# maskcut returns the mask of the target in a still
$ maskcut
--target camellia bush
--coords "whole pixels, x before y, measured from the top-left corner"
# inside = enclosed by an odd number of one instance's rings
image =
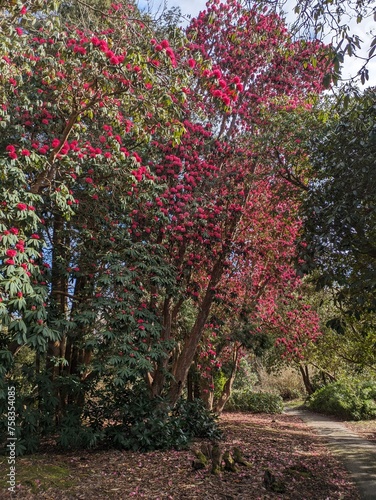
[[[75,19],[74,3],[64,6],[64,17],[55,3],[34,2],[32,11],[16,2],[2,11],[1,51],[0,168],[0,293],[2,381],[1,402],[5,410],[7,385],[16,385],[18,420],[18,453],[36,450],[42,437],[52,433],[63,447],[92,446],[102,443],[140,450],[182,445],[192,435],[214,435],[216,431],[211,414],[198,407],[187,409],[181,401],[192,364],[196,366],[200,396],[212,393],[213,370],[249,345],[254,335],[270,334],[286,358],[300,357],[300,345],[315,340],[319,334],[317,314],[299,297],[300,281],[294,269],[295,241],[299,231],[299,189],[304,185],[308,167],[305,151],[300,145],[313,104],[321,91],[327,48],[317,42],[293,41],[279,16],[230,0],[222,4],[213,0],[184,33],[172,25],[157,25],[139,13],[133,3],[117,3],[86,22]],[[201,414],[202,426],[187,428],[189,410]],[[312,54],[324,63],[310,64]],[[145,418],[154,430],[149,433]]]

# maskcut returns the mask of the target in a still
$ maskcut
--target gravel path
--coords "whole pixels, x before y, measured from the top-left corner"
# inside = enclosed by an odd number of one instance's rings
[[[352,432],[341,423],[333,421],[329,417],[317,414],[306,410],[293,408],[295,409],[285,409],[285,414],[300,417],[306,424],[312,428],[327,441],[328,446],[338,457],[343,463],[349,471],[359,490],[362,500],[376,500],[376,445],[362,438],[354,432]]]

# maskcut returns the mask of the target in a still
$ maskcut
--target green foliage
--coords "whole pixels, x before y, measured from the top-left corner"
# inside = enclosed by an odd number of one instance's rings
[[[233,389],[236,390],[236,389],[243,390],[247,388],[253,387],[257,384],[258,380],[258,376],[255,370],[255,364],[252,360],[251,356],[245,357],[240,360],[238,371],[233,385]]]
[[[225,410],[230,411],[239,411],[255,413],[271,413],[269,414],[280,413],[283,411],[283,401],[281,397],[272,393],[260,392],[254,392],[246,389],[244,390],[234,390],[232,393],[230,398],[225,407]]]
[[[94,426],[86,425],[82,421],[80,409],[72,405],[71,407],[66,408],[65,416],[63,417],[59,426],[59,432],[57,442],[62,448],[67,449],[92,448],[103,443],[106,435],[104,429],[99,429]]]
[[[217,424],[218,416],[214,413],[206,408],[204,404],[200,399],[195,399],[193,402],[181,399],[178,403],[174,411],[175,414],[180,421],[181,428],[186,434],[192,438],[205,438],[215,440],[222,436]]]
[[[376,264],[375,234],[376,220],[376,179],[374,161],[376,153],[375,126],[376,111],[375,104],[375,89],[369,89],[359,96],[351,96],[347,107],[329,108],[330,116],[321,133],[312,138],[310,146],[310,155],[316,176],[309,185],[305,202],[305,233],[307,245],[304,257],[310,266],[307,270],[319,270],[314,279],[319,288],[330,286],[335,294],[336,300],[348,315],[352,314],[359,319],[360,315],[375,309]]]
[[[47,438],[56,440],[57,444],[65,449],[78,448],[91,448],[104,442],[105,434],[102,428],[104,424],[103,411],[96,425],[87,418],[88,409],[92,403],[91,399],[84,400],[84,393],[93,394],[90,384],[80,381],[77,376],[62,376],[53,381],[47,371],[37,374],[32,366],[25,365],[22,370],[22,375],[6,383],[1,380],[0,391],[0,413],[5,416],[7,412],[7,386],[14,386],[16,394],[16,411],[17,415],[16,428],[16,455],[35,453],[43,440]],[[0,421],[0,434],[3,441],[7,433],[7,420],[3,417]],[[98,404],[97,400],[94,406]]]
[[[375,126],[376,95],[374,87],[361,92],[345,87],[341,93],[342,101],[324,103],[323,125],[320,133],[313,134],[309,146],[310,158],[315,176],[308,185],[303,206],[304,210],[304,241],[302,255],[302,271],[307,274],[307,283],[312,285],[311,302],[320,315],[323,335],[316,344],[306,349],[305,358],[314,366],[338,379],[348,376],[359,376],[375,369],[376,295],[376,232],[376,179],[374,166],[376,153]]]
[[[374,4],[372,0],[319,0],[311,3],[305,0],[295,0],[291,5],[294,9],[295,19],[290,29],[301,38],[311,38],[312,34],[319,39],[324,38],[330,31],[333,45],[332,63],[335,71],[332,75],[328,73],[324,79],[326,87],[330,86],[332,81],[335,85],[341,78],[342,65],[345,57],[357,57],[361,50],[368,55],[356,74],[351,75],[352,79],[360,81],[363,86],[369,79],[370,62],[375,52],[376,37],[360,37],[353,26],[360,26],[374,15]],[[263,0],[268,7],[285,9],[286,4],[285,0]],[[314,67],[317,63],[317,58],[312,58],[311,63]],[[362,31],[365,32],[367,24],[362,25]]]
[[[214,389],[214,399],[217,400],[221,397],[222,393],[223,390],[228,377],[226,375],[223,369],[219,369],[221,370],[216,370],[213,375]]]
[[[41,439],[56,431],[55,422],[55,416],[58,405],[57,390],[47,374],[36,374],[32,368],[25,366],[23,372],[23,376],[11,381],[0,380],[0,413],[5,416],[7,412],[7,386],[14,386],[16,395],[16,412],[17,416],[16,425],[16,451],[17,455],[21,455],[36,452],[40,444]],[[7,436],[7,421],[3,417],[0,421],[0,436]]]
[[[139,387],[119,393],[112,399],[112,404],[108,405],[109,397],[106,393],[103,402],[107,404],[107,408],[97,404],[86,412],[86,422],[89,422],[90,428],[110,446],[114,445],[120,448],[135,451],[147,451],[172,448],[179,449],[185,448],[191,439],[196,437],[214,439],[220,439],[220,434],[216,420],[216,416],[205,408],[203,402],[198,400],[191,402],[180,400],[174,409],[161,397],[151,398],[146,391]],[[103,413],[99,416],[97,408],[103,408]],[[103,432],[101,436],[99,429]]]
[[[0,431],[6,435],[6,386],[11,383],[16,387],[18,454],[34,452],[43,438],[52,435],[63,448],[88,447],[123,439],[112,431],[119,425],[131,449],[185,444],[187,437],[160,406],[160,401],[150,401],[143,392],[132,400],[134,416],[124,406],[129,398],[120,402],[121,391],[146,378],[173,348],[172,340],[163,341],[156,309],[159,293],[175,294],[176,282],[166,247],[146,241],[142,218],[133,213],[149,202],[149,219],[159,221],[166,217],[151,203],[166,187],[156,185],[143,166],[144,175],[138,174],[153,134],[160,140],[178,139],[185,129],[179,119],[185,95],[180,89],[188,84],[187,70],[184,66],[173,67],[168,57],[160,52],[161,62],[150,64],[155,51],[150,41],[154,32],[141,22],[141,14],[130,4],[117,4],[111,16],[108,11],[111,2],[100,0],[83,5],[75,0],[60,2],[36,0],[31,7],[15,1],[7,5],[0,15],[0,95],[2,104],[0,111],[0,312]],[[140,226],[140,234],[129,236],[132,224]],[[84,46],[74,49],[71,44],[80,37]],[[111,390],[97,390],[105,380]],[[100,39],[106,46],[106,55],[99,47]],[[171,102],[160,104],[168,93]],[[110,60],[111,47],[115,58]],[[156,292],[151,299],[150,288]],[[25,349],[30,359],[25,360]]]
[[[181,449],[188,445],[188,436],[180,427],[180,421],[176,418],[172,417],[171,409],[165,401],[161,398],[157,398],[151,399],[146,393],[133,390],[123,394],[122,398],[118,401],[119,405],[115,410],[116,419],[119,423],[112,425],[106,429],[106,437],[108,441],[120,448],[136,451],[149,451],[157,449],[163,449],[172,448]]]
[[[333,415],[350,420],[364,420],[376,418],[376,383],[370,381],[366,382],[352,381],[342,381],[327,385],[314,393],[310,398],[307,404],[310,409],[319,412]]]
[[[144,452],[159,449],[184,449],[193,438],[219,439],[221,435],[217,423],[217,416],[205,408],[201,400],[190,402],[181,399],[174,409],[161,397],[152,398],[141,384],[135,384],[132,389],[120,389],[115,386],[101,389],[97,387],[85,388],[81,382],[73,377],[63,377],[54,385],[48,376],[41,375],[34,378],[37,385],[29,394],[24,392],[25,384],[16,384],[17,438],[17,455],[36,453],[42,439],[53,437],[61,449],[78,449],[104,446]],[[90,395],[82,407],[68,402],[86,391]],[[6,414],[6,391],[1,391],[0,396],[0,410]],[[7,433],[6,421],[2,419],[0,429],[1,441],[5,440]],[[63,409],[59,403],[58,395],[63,395],[68,404]]]

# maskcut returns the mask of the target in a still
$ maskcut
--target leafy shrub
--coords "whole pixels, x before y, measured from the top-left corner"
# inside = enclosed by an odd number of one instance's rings
[[[228,377],[226,375],[222,369],[214,371],[214,400],[216,400],[220,399],[223,390]]]
[[[153,400],[147,399],[140,400],[138,405],[133,404],[123,409],[122,416],[122,423],[115,423],[107,428],[106,433],[107,440],[111,446],[115,446],[125,449],[135,451],[150,451],[158,449],[167,449],[172,448],[181,449],[186,447],[189,441],[190,436],[181,428],[179,419],[171,416],[170,408],[164,403],[162,399],[157,398]]]
[[[200,398],[193,401],[181,400],[178,404],[174,412],[180,423],[182,430],[191,438],[197,438],[220,439],[221,435],[217,422],[218,416],[214,413],[206,408]]]
[[[230,398],[225,407],[226,411],[239,411],[255,413],[281,413],[283,410],[283,399],[278,395],[265,392],[253,392],[249,390],[234,390]]]
[[[184,400],[179,401],[175,408],[171,408],[162,398],[151,399],[145,390],[134,388],[116,396],[110,405],[108,401],[109,395],[104,393],[103,404],[95,404],[86,414],[86,421],[91,429],[97,429],[94,437],[98,435],[100,428],[105,432],[104,440],[108,445],[135,451],[150,451],[158,449],[182,449],[186,447],[191,439],[195,437],[214,439],[220,439],[220,434],[216,420],[216,416],[205,408],[203,402],[199,400],[192,402]],[[102,415],[98,410],[98,406],[103,408]]]
[[[334,415],[351,420],[364,420],[376,418],[376,382],[341,381],[327,385],[314,393],[308,400],[307,405],[310,409],[319,412]]]
[[[16,454],[20,456],[27,453],[35,453],[39,446],[41,438],[53,433],[55,429],[54,422],[54,417],[58,402],[54,394],[53,386],[48,376],[42,375],[37,375],[26,367],[23,374],[23,383],[17,379],[13,382],[9,383],[1,379],[0,386],[0,447],[6,438],[7,432],[7,400],[6,395],[8,386],[14,386],[16,391],[15,409],[17,414],[16,433]]]
[[[202,401],[198,400],[191,402],[181,400],[175,408],[171,408],[162,397],[151,399],[146,389],[135,384],[132,389],[120,390],[110,386],[95,389],[96,398],[87,397],[82,407],[67,405],[61,413],[58,421],[54,417],[58,402],[53,390],[50,379],[46,376],[39,376],[37,379],[39,390],[38,394],[25,394],[17,387],[17,454],[33,453],[37,451],[41,441],[45,438],[53,436],[58,446],[65,449],[92,448],[100,446],[113,447],[142,452],[160,449],[184,449],[194,437],[214,439],[220,439],[220,434],[215,415],[206,409]],[[70,386],[64,383],[64,388],[67,393],[80,392],[81,389],[72,378]],[[0,445],[6,442],[6,418],[0,422]],[[0,408],[6,415],[6,388],[3,387],[0,393]]]

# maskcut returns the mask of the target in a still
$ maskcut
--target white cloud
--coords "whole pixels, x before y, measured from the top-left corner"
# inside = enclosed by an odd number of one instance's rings
[[[205,8],[206,0],[174,0],[176,1],[168,2],[172,5],[178,6],[181,8],[182,14],[186,15],[189,14],[193,17],[197,16],[197,15],[200,11],[205,10]]]
[[[141,7],[148,6],[152,11],[157,12],[162,10],[165,5],[168,9],[174,7],[179,7],[181,10],[183,16],[187,16],[196,17],[200,11],[205,10],[205,5],[207,0],[162,0],[139,0],[138,3]]]

